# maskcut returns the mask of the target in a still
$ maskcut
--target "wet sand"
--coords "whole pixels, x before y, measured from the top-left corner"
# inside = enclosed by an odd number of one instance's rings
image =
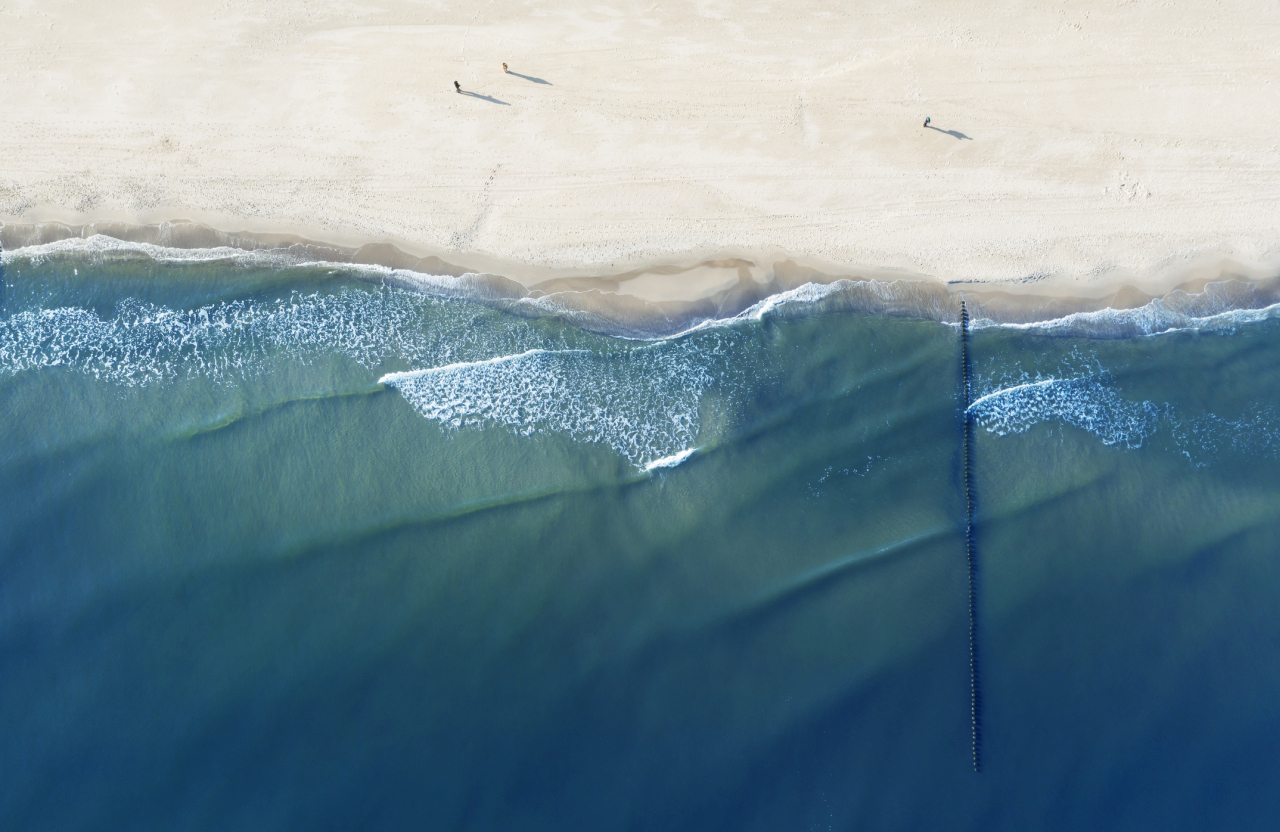
[[[558,276],[522,274],[524,280],[431,256],[417,257],[385,242],[353,248],[282,234],[225,233],[198,223],[180,222],[140,226],[123,223],[95,223],[77,227],[54,223],[0,225],[0,248],[21,259],[60,257],[85,263],[124,259],[239,261],[248,266],[309,264],[364,269],[367,279],[431,294],[478,300],[524,316],[564,318],[591,332],[646,339],[676,335],[706,324],[745,315],[805,315],[837,310],[915,317],[953,323],[959,320],[961,299],[966,301],[976,326],[995,324],[1036,325],[1063,334],[1091,337],[1124,337],[1200,325],[1221,313],[1275,313],[1280,307],[1280,274],[1227,259],[1208,259],[1183,271],[1107,283],[1092,283],[1066,278],[1012,281],[946,281],[903,270],[841,267],[775,253],[758,261],[728,257],[685,264],[663,264],[610,273],[580,269]]]

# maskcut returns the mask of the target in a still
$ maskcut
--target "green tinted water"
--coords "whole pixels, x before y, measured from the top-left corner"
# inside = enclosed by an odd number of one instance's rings
[[[0,448],[0,676],[0,816],[10,828],[396,828],[549,829],[1260,828],[1276,807],[1280,624],[1272,601],[1280,587],[1275,356],[1280,328],[1267,318],[1229,329],[1120,340],[1048,337],[1029,330],[979,329],[971,338],[985,773],[971,772],[958,330],[934,321],[843,313],[767,314],[653,343],[587,333],[561,320],[388,287],[374,274],[319,267],[10,254],[0,333],[0,396],[7,422]]]

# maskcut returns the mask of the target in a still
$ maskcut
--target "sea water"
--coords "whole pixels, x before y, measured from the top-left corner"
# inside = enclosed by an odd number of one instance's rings
[[[905,308],[885,284],[810,286],[668,337],[623,337],[543,300],[505,298],[462,281],[223,250],[185,251],[72,242],[5,253],[0,328],[0,829],[492,829],[497,830],[1266,829],[1280,809],[1280,325],[1273,307],[1151,308],[1000,327],[974,307],[967,376],[961,361],[958,305]],[[964,435],[970,429],[982,771],[973,771]]]

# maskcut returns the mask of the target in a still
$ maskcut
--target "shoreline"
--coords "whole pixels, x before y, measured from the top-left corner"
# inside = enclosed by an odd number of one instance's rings
[[[1058,328],[1075,317],[1082,326],[1066,325],[1068,331],[1108,338],[1159,332],[1162,319],[1177,329],[1224,312],[1258,310],[1280,303],[1280,265],[1242,264],[1226,258],[1208,259],[1185,270],[1133,280],[1128,275],[1105,280],[942,281],[931,276],[892,269],[838,267],[779,252],[748,260],[742,256],[660,263],[603,273],[584,268],[519,274],[524,280],[483,267],[495,261],[447,254],[418,257],[388,242],[375,242],[353,247],[288,233],[225,232],[200,223],[177,221],[144,225],[115,222],[87,223],[78,227],[54,222],[0,225],[0,245],[9,259],[35,249],[78,256],[128,256],[132,252],[164,260],[166,252],[197,251],[261,254],[267,266],[323,265],[375,268],[380,281],[413,290],[505,305],[516,314],[561,315],[590,330],[623,337],[662,338],[795,302],[826,308],[917,317],[951,323],[965,299],[977,326],[1004,325]]]

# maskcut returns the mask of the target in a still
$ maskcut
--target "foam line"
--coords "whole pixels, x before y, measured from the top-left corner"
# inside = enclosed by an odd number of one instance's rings
[[[690,448],[678,453],[652,461],[644,466],[644,471],[652,471],[664,468],[672,468],[677,467],[693,455],[699,449],[695,448]]]
[[[1280,318],[1280,303],[1257,308],[1234,308],[1198,314],[1174,308],[1162,298],[1157,298],[1140,308],[1119,310],[1110,308],[1087,312],[1077,312],[1062,317],[1033,322],[1007,323],[985,319],[971,323],[972,329],[1002,328],[1065,336],[1092,337],[1151,337],[1189,329],[1201,331],[1231,331],[1238,327]]]
[[[536,296],[514,282],[495,275],[466,274],[459,277],[435,275],[377,265],[315,259],[323,251],[307,245],[267,249],[245,249],[228,246],[194,249],[126,241],[100,234],[85,238],[77,237],[0,252],[1,263],[9,264],[25,258],[36,264],[55,257],[83,258],[91,261],[131,256],[147,257],[159,263],[178,264],[221,262],[252,268],[317,268],[341,270],[368,280],[399,286],[430,295],[487,303],[525,316],[561,318],[584,330],[635,340],[658,340],[681,337],[710,328],[730,327],[771,318],[803,317],[836,311],[915,317],[955,326],[955,298],[944,286],[928,279],[869,280],[841,278],[827,283],[808,283],[767,297],[732,315],[692,320],[668,317],[660,308],[631,299],[653,314],[619,316],[573,306],[568,297],[555,294]],[[971,311],[970,331],[994,327],[1032,331],[1053,335],[1096,338],[1143,337],[1185,329],[1226,330],[1280,317],[1280,303],[1273,303],[1274,293],[1251,282],[1233,279],[1210,283],[1197,295],[1177,290],[1137,308],[1082,311],[1031,322],[1002,321],[983,316],[980,304]]]
[[[0,375],[47,367],[64,367],[130,387],[193,377],[227,380],[252,376],[280,357],[304,363],[335,354],[345,355],[371,369],[390,359],[432,365],[474,355],[504,354],[534,346],[545,339],[530,328],[518,325],[476,329],[474,310],[407,290],[350,288],[334,293],[296,293],[278,300],[221,302],[194,309],[176,309],[130,300],[122,301],[110,317],[79,307],[27,309],[0,319]]]
[[[467,371],[489,366],[495,366],[519,361],[528,357],[541,354],[551,354],[553,351],[538,348],[514,355],[506,355],[478,361],[458,362],[438,367],[417,370],[388,373],[379,379],[377,383],[395,387],[434,375]],[[571,350],[567,351],[558,351],[562,354],[573,353],[590,354],[589,351]]]
[[[637,467],[647,471],[677,465],[694,452],[701,428],[700,405],[703,392],[725,380],[710,369],[710,358],[695,344],[680,342],[605,354],[584,350],[533,349],[522,353],[407,372],[387,374],[380,381],[396,389],[423,416],[455,429],[471,426],[501,425],[519,435],[560,434],[577,441],[608,445]]]
[[[1148,400],[1138,403],[1125,400],[1099,378],[1089,376],[1069,379],[1045,379],[1004,388],[983,396],[968,407],[965,413],[991,432],[1000,435],[1025,432],[1040,421],[1055,420],[1081,428],[1096,436],[1106,445],[1122,444],[1130,448],[1139,448],[1156,430],[1163,409]]]
[[[1033,382],[1030,382],[1001,389],[980,397],[967,406],[965,414],[973,414],[976,409],[979,413],[986,403],[995,401],[1038,388],[1048,387],[1058,382],[1058,379],[1049,378]]]

